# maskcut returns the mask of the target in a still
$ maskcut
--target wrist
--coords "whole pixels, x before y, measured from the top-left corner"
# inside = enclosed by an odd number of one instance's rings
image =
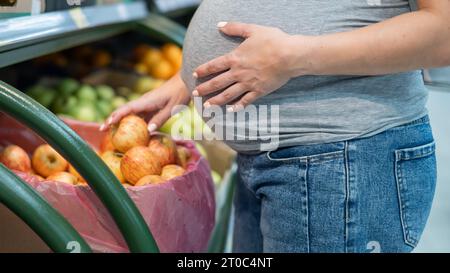
[[[288,70],[288,75],[292,78],[308,75],[313,75],[318,74],[316,64],[316,58],[313,54],[317,53],[319,36],[292,35],[288,38],[287,45],[287,49],[286,66]]]

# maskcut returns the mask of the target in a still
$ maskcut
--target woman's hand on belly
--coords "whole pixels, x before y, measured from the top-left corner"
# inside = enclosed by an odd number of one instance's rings
[[[132,101],[120,107],[110,115],[105,123],[101,125],[100,130],[105,131],[112,125],[119,122],[124,117],[131,114],[142,114],[148,121],[148,128],[150,132],[154,131],[162,125],[167,120],[171,117],[171,113],[173,108],[179,105],[186,105],[190,99],[189,93],[179,73],[178,73],[160,87],[145,94],[141,98]]]
[[[224,105],[232,102],[231,106],[227,107],[227,111],[237,111],[252,103],[257,99],[270,93],[285,85],[292,76],[290,69],[290,57],[292,49],[291,40],[292,36],[284,32],[277,28],[255,25],[238,23],[228,23],[222,22],[218,24],[220,31],[229,36],[236,36],[245,38],[245,40],[241,45],[231,52],[208,62],[198,67],[195,71],[193,76],[197,78],[202,78],[214,74],[219,74],[207,81],[197,86],[193,93],[194,96],[203,96],[222,90],[222,92],[206,101],[204,107],[206,108],[212,105]],[[303,49],[297,47],[296,52],[303,50],[308,50],[308,37],[305,36],[305,45]]]

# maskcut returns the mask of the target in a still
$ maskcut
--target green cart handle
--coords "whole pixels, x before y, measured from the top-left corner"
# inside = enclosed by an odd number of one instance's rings
[[[0,203],[2,203],[14,213],[26,222],[30,228],[34,230],[39,237],[55,252],[64,253],[72,252],[73,253],[91,253],[92,251],[90,247],[73,227],[31,187],[23,181],[12,172],[0,163]]]
[[[86,143],[72,130],[56,116],[48,110],[23,93],[0,80],[0,110],[15,118],[30,128],[40,136],[71,163],[85,179],[111,214],[126,241],[131,252],[159,252],[157,245],[142,216],[133,202],[128,195],[123,187],[106,165]]]

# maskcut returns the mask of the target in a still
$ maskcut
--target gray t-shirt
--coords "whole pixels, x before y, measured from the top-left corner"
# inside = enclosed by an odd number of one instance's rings
[[[254,103],[257,110],[269,110],[269,117],[264,122],[264,115],[248,122],[249,113],[244,120],[236,118],[235,122],[228,122],[224,113],[222,122],[219,114],[214,115],[215,131],[219,133],[218,137],[227,136],[226,143],[236,150],[242,152],[269,150],[260,144],[268,142],[267,138],[279,139],[278,147],[327,143],[370,136],[388,129],[414,120],[427,114],[426,106],[427,94],[420,70],[411,72],[380,76],[304,76],[292,79],[284,86]],[[192,20],[185,39],[182,77],[191,92],[199,82],[194,80],[192,73],[197,66],[221,55],[228,53],[239,45],[241,39],[226,37],[219,32],[216,26],[219,21],[236,21],[277,27],[290,34],[317,35],[347,31],[373,24],[410,11],[411,8],[407,0],[343,0],[337,1],[319,0],[204,0]],[[270,119],[272,113],[277,113],[271,106],[278,106],[279,122]],[[248,138],[247,134],[253,136],[256,129],[258,138]],[[278,126],[278,130],[272,130],[272,126]]]

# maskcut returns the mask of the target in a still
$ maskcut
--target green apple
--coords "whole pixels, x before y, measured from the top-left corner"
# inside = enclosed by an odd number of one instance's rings
[[[156,84],[156,80],[151,77],[140,77],[136,82],[133,89],[134,89],[134,92],[141,94],[143,94],[154,89],[157,83]]]
[[[173,132],[171,132],[173,127],[178,120],[180,120],[181,116],[181,113],[177,113],[168,119],[159,129],[159,131],[167,134],[171,134]]]
[[[68,113],[73,109],[76,107],[77,107],[77,105],[79,101],[77,97],[75,96],[71,96],[66,99],[66,103],[65,105],[66,109],[65,112]]]
[[[211,173],[211,175],[213,179],[214,184],[217,186],[219,185],[222,180],[222,178],[219,173],[215,172],[217,171],[212,170]]]
[[[211,129],[207,125],[202,118],[194,106],[190,106],[190,112],[191,124],[193,127],[193,132],[195,135],[204,136],[209,136],[213,134]]]
[[[129,101],[132,101],[140,98],[141,96],[142,95],[137,93],[133,93],[128,96],[127,97]]]
[[[83,85],[77,90],[76,94],[78,98],[78,99],[88,101],[94,101],[97,99],[97,95],[96,90],[91,86],[87,85]]]
[[[124,97],[116,96],[112,101],[111,103],[112,107],[114,110],[127,103],[127,101]]]
[[[207,159],[208,158],[206,150],[200,143],[196,142],[195,143],[196,148],[200,153],[201,155]]]
[[[188,123],[183,123],[183,126],[181,126],[179,131],[179,135],[181,135],[183,139],[193,139],[194,137],[194,132],[191,125]]]
[[[38,102],[45,107],[49,107],[55,98],[57,94],[54,90],[43,86],[37,85],[29,89],[30,90],[26,93]]]
[[[96,103],[98,104],[96,104],[101,117],[105,118],[106,117],[111,113],[113,109],[112,105],[109,101],[101,100]]]
[[[121,96],[126,97],[132,93],[133,93],[131,89],[127,87],[122,86],[117,88],[117,94]]]
[[[78,98],[74,96],[65,97],[63,96],[58,96],[54,101],[51,106],[52,111],[57,114],[67,114],[74,108],[75,108],[78,103]]]
[[[60,81],[57,87],[57,88],[61,93],[63,96],[67,96],[73,93],[78,90],[80,86],[79,82],[73,79],[69,78],[68,78]]]
[[[109,86],[105,85],[100,85],[96,87],[97,93],[99,98],[105,100],[111,100],[115,97],[115,93],[113,88]]]
[[[95,106],[89,103],[79,103],[69,114],[75,118],[76,119],[81,121],[92,122],[96,122],[98,118],[98,114],[96,109]]]

